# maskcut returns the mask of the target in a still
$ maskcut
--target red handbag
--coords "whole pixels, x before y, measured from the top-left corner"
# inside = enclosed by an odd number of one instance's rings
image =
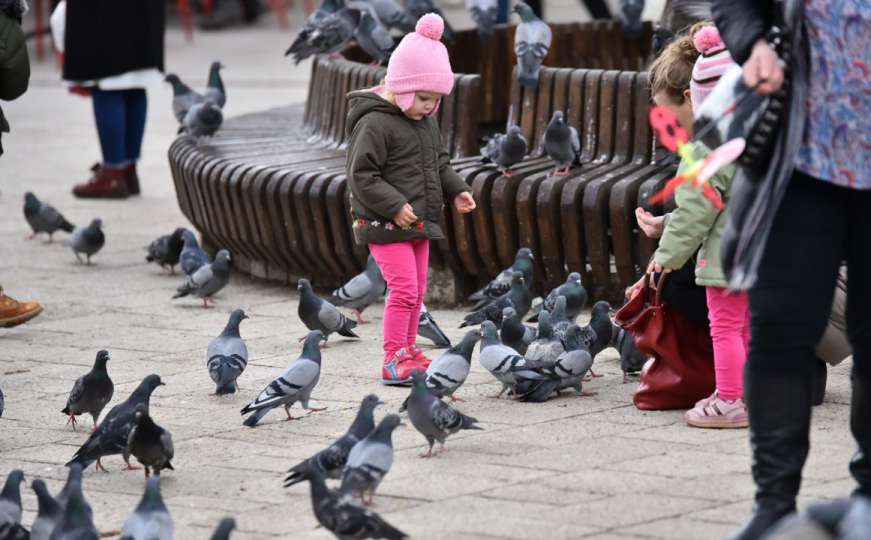
[[[715,388],[713,349],[708,326],[690,321],[670,306],[661,302],[660,292],[665,284],[667,274],[662,275],[656,288],[649,287],[651,277],[648,273],[644,279],[644,285],[615,315],[616,322],[635,337],[638,350],[654,358],[646,363],[641,373],[640,384],[632,399],[638,409],[649,410],[687,409],[693,407],[698,400],[710,396]]]

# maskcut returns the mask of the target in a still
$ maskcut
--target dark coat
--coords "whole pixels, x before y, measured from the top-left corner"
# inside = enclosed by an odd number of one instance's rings
[[[436,239],[445,238],[440,224],[445,200],[451,201],[460,193],[471,189],[452,168],[449,155],[443,148],[436,120],[430,116],[418,121],[407,118],[400,109],[368,89],[349,93],[350,107],[348,118],[349,138],[346,163],[348,183],[351,189],[351,206],[355,239],[358,244],[389,243],[423,238]],[[407,229],[400,229],[391,220],[407,202],[411,205],[419,221]]]
[[[161,0],[67,0],[63,79],[70,81],[88,81],[101,79],[137,70],[152,68],[164,71],[165,2]]]
[[[30,75],[30,66],[24,36],[18,21],[10,17],[0,10],[0,100],[11,100],[17,98],[25,92],[28,86]],[[9,132],[10,128],[1,109],[0,110],[0,133]],[[2,154],[2,146],[0,146],[0,154]]]

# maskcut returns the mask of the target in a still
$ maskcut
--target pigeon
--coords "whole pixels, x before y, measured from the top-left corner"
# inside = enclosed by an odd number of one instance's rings
[[[76,463],[69,466],[68,478],[63,488],[56,498],[57,503],[60,505],[61,509],[65,509],[74,492],[77,490],[81,493],[81,486],[83,473],[83,469],[81,465]],[[93,516],[93,512],[89,504],[83,498],[84,510],[91,519]]]
[[[496,164],[504,177],[511,177],[513,174],[512,167],[523,160],[528,150],[528,142],[523,135],[519,126],[514,125],[508,128],[507,134],[497,134],[490,139],[485,146],[481,148],[482,161],[492,162]]]
[[[502,383],[502,388],[496,398],[500,398],[506,390],[513,390],[516,383],[516,375],[521,367],[526,365],[526,359],[512,348],[500,342],[495,324],[491,321],[484,321],[481,326],[482,340],[481,340],[479,360],[482,366]]]
[[[451,341],[440,328],[433,317],[428,311],[425,305],[422,305],[420,315],[418,329],[418,335],[430,340],[438,347],[451,347]]]
[[[466,8],[477,27],[478,33],[481,40],[489,40],[493,35],[498,16],[498,0],[466,0]]]
[[[127,463],[131,454],[143,465],[146,479],[152,471],[159,477],[162,469],[174,470],[170,460],[174,457],[174,448],[171,435],[167,430],[155,423],[148,413],[144,405],[139,405],[136,410],[134,420],[134,425],[128,436],[126,446],[122,454]]]
[[[349,428],[347,432],[329,446],[302,462],[289,469],[283,487],[289,487],[307,479],[310,469],[315,468],[328,478],[335,479],[339,478],[347,462],[348,456],[355,444],[371,433],[374,428],[373,412],[376,407],[383,404],[376,395],[370,394],[363,399],[354,421]]]
[[[155,262],[162,268],[169,267],[169,273],[174,275],[174,268],[179,262],[182,250],[184,246],[183,233],[187,230],[183,228],[177,228],[171,235],[163,235],[154,240],[147,248],[148,254],[146,257],[146,262]]]
[[[200,268],[210,262],[210,258],[206,252],[202,250],[193,232],[186,229],[182,232],[183,246],[180,256],[180,263],[182,271],[185,275],[190,276]]]
[[[193,90],[183,82],[176,74],[171,73],[166,75],[164,80],[172,85],[173,93],[172,108],[174,116],[180,124],[183,123],[186,116],[190,109],[195,105],[203,102],[205,97]]]
[[[393,527],[375,513],[357,504],[349,496],[330,490],[326,485],[323,474],[318,469],[313,469],[310,475],[306,478],[310,484],[310,492],[314,514],[321,525],[332,532],[337,538],[342,540],[374,538],[392,540],[401,540],[408,537],[404,533]]]
[[[96,430],[99,417],[104,408],[110,401],[114,392],[114,384],[109,375],[105,364],[111,359],[107,350],[99,350],[93,366],[89,372],[77,379],[70,393],[65,407],[61,412],[69,416],[67,424],[72,424],[74,431],[77,423],[76,416],[87,413],[92,416],[94,429]]]
[[[556,336],[552,325],[550,313],[545,310],[540,313],[539,322],[536,338],[532,343],[530,343],[524,356],[526,358],[528,365],[539,367],[552,365],[556,361],[558,357],[565,349],[562,343]]]
[[[509,291],[511,284],[512,272],[521,272],[527,284],[532,283],[533,272],[534,268],[533,264],[534,256],[529,248],[524,247],[519,249],[516,255],[512,266],[502,271],[483,288],[469,296],[469,300],[476,303],[474,310],[480,309],[502,295]]]
[[[164,385],[158,375],[152,374],[146,377],[126,400],[112,408],[97,428],[66,465],[80,464],[84,470],[96,460],[98,469],[105,470],[100,462],[101,458],[109,455],[120,454],[125,450],[129,434],[134,425],[136,408],[141,404],[145,406],[147,412],[151,395],[156,388]],[[133,469],[129,462],[125,459],[128,469]]]
[[[299,54],[304,50],[311,35],[317,29],[320,22],[330,14],[334,13],[345,6],[343,0],[323,0],[320,6],[307,17],[300,32],[286,51],[285,56]]]
[[[427,376],[426,383],[429,389],[439,398],[450,397],[452,401],[464,401],[453,396],[454,392],[462,386],[469,374],[471,363],[471,358],[475,345],[481,338],[481,330],[470,330],[463,338],[460,343],[446,351],[430,364],[426,372]]]
[[[396,29],[404,33],[414,32],[416,20],[401,6],[394,0],[371,0],[371,4],[380,22],[389,29]]]
[[[226,90],[219,71],[225,67],[220,61],[214,61],[210,67],[206,89],[204,93],[204,97],[206,101],[211,101],[222,109],[226,103]]]
[[[189,109],[184,117],[178,130],[178,134],[186,133],[198,138],[205,137],[211,137],[216,133],[223,123],[223,113],[220,107],[212,100],[206,99],[205,101],[195,104]]]
[[[597,338],[589,351],[594,358],[612,343],[612,334],[614,331],[614,325],[610,317],[612,309],[610,305],[607,301],[602,300],[595,303],[591,311],[589,326],[595,331]]]
[[[573,327],[577,326],[574,321],[567,318],[566,313],[566,300],[564,296],[559,296],[556,301],[553,310],[550,314],[554,335],[558,339],[565,345],[565,340],[568,330]],[[585,326],[580,329],[582,344],[588,352],[593,348],[599,336],[591,326]]]
[[[7,477],[4,486],[0,495],[0,525],[7,524],[20,524],[22,517],[22,506],[20,489],[20,485],[24,480],[24,473],[17,469],[10,472]]]
[[[68,499],[64,504],[64,510],[59,522],[49,536],[49,540],[98,540],[99,536],[92,520],[92,509],[85,500],[82,491],[80,470],[79,476],[71,480],[65,488],[69,487]],[[76,464],[73,468],[79,468]]]
[[[5,408],[5,401],[4,396],[2,390],[0,390],[0,416],[1,418]]]
[[[536,329],[522,323],[516,311],[513,307],[505,307],[503,311],[502,325],[499,331],[501,340],[506,345],[514,349],[521,355],[525,354],[529,344],[533,342],[536,336]]]
[[[564,388],[573,388],[581,395],[595,395],[582,390],[583,377],[591,368],[593,360],[583,341],[582,328],[573,325],[569,330],[566,336],[566,350],[560,354],[552,364],[531,368],[527,366],[522,367],[519,373],[515,374],[516,383],[515,390],[516,397],[521,401],[534,402],[545,402]]]
[[[620,0],[620,8],[617,17],[625,34],[630,37],[638,37],[641,33],[643,28],[642,13],[644,9],[645,0]]]
[[[270,411],[279,406],[283,406],[287,415],[287,420],[294,420],[289,411],[290,407],[298,400],[307,411],[312,412],[324,410],[309,407],[310,394],[320,378],[321,360],[321,352],[318,344],[326,339],[322,332],[315,330],[306,335],[301,355],[287,367],[281,375],[266,386],[255,399],[239,411],[243,415],[253,412],[242,424],[253,428]]]
[[[229,283],[231,258],[229,251],[223,249],[217,252],[214,262],[204,265],[191,275],[187,276],[185,282],[178,288],[176,294],[171,298],[175,299],[193,294],[202,299],[204,308],[209,306],[209,301],[214,302],[211,297],[225,287]]]
[[[334,12],[326,14],[314,23],[312,31],[308,34],[306,40],[293,51],[293,45],[286,51],[285,56],[293,54],[295,66],[305,59],[316,54],[334,54],[344,49],[353,38],[361,16],[361,11],[357,9],[347,9],[343,8]]]
[[[333,291],[328,301],[336,306],[351,308],[356,316],[358,323],[365,324],[362,315],[364,310],[384,295],[387,291],[387,285],[374,257],[370,253],[364,271],[354,277],[341,287]]]
[[[343,315],[333,304],[320,298],[313,292],[310,282],[306,279],[300,279],[297,287],[300,292],[300,297],[298,307],[298,315],[309,330],[322,332],[326,341],[331,333],[336,332],[345,337],[360,338],[352,330],[358,324]]]
[[[512,10],[520,15],[521,21],[516,28],[515,34],[514,49],[517,59],[517,77],[521,85],[527,88],[537,88],[539,83],[539,72],[543,61],[547,55],[552,41],[552,33],[550,27],[535,15],[530,6],[522,2],[518,2]]]
[[[160,493],[160,477],[156,476],[147,479],[143,496],[135,510],[128,517],[121,532],[121,540],[172,540],[174,535],[174,524]]]
[[[237,379],[246,368],[249,357],[247,347],[239,332],[239,326],[241,321],[249,318],[242,309],[236,309],[231,314],[227,324],[219,336],[212,340],[208,346],[206,355],[209,374],[216,385],[215,395],[234,394],[238,386]]]
[[[360,20],[354,32],[354,36],[358,44],[369,57],[377,64],[381,64],[387,61],[395,43],[389,32],[372,13],[366,10],[362,10],[360,16]]]
[[[229,540],[231,531],[237,526],[234,518],[230,517],[221,519],[216,529],[210,538],[210,540]]]
[[[426,374],[418,369],[412,369],[413,384],[410,395],[407,401],[407,411],[412,425],[426,438],[428,445],[428,451],[420,457],[428,458],[432,456],[432,447],[437,440],[441,446],[440,451],[444,451],[445,442],[448,436],[465,429],[481,430],[475,418],[465,415],[454,409],[435,395],[426,385]]]
[[[375,429],[367,436],[356,444],[351,450],[342,474],[340,492],[351,494],[359,497],[364,504],[370,504],[377,488],[392,466],[394,455],[392,440],[393,431],[401,424],[400,417],[394,413],[384,417]],[[367,502],[367,493],[369,497]]]
[[[450,43],[454,41],[455,33],[443,12],[434,4],[433,0],[405,0],[405,8],[415,21],[419,21],[420,18],[429,13],[434,13],[440,16],[443,20],[444,28],[442,36],[443,40]]]
[[[73,231],[71,239],[67,242],[71,247],[78,261],[83,262],[80,256],[83,253],[86,257],[86,264],[91,265],[90,258],[101,250],[105,243],[105,236],[102,230],[102,220],[95,217],[87,227],[76,227]]]
[[[462,328],[467,326],[479,324],[485,320],[490,320],[498,325],[501,325],[504,307],[513,307],[520,316],[524,316],[530,308],[532,298],[529,290],[526,285],[523,275],[519,272],[514,272],[510,289],[504,294],[486,306],[465,316],[464,321],[460,327]]]
[[[581,275],[577,272],[573,272],[569,274],[566,282],[553,289],[544,300],[544,301],[533,308],[533,315],[526,321],[531,322],[537,321],[538,313],[543,309],[553,311],[554,305],[557,297],[562,296],[566,297],[566,314],[569,319],[574,321],[586,305],[588,294],[581,281]]]
[[[580,142],[577,130],[572,126],[567,126],[563,111],[555,111],[550,122],[546,128],[543,137],[543,147],[547,155],[555,164],[555,169],[551,172],[552,176],[566,176],[572,164],[578,162],[580,150]]]
[[[49,238],[48,242],[51,243],[53,235],[57,230],[62,230],[68,233],[72,233],[75,227],[50,204],[40,201],[33,193],[28,191],[24,196],[24,204],[23,209],[24,215],[33,232],[29,238],[33,238],[40,233],[47,233]]]
[[[649,358],[638,349],[634,337],[631,333],[620,327],[615,325],[613,329],[611,346],[615,348],[620,354],[620,366],[623,373],[623,382],[627,383],[629,374],[638,373],[642,368]]]
[[[59,522],[63,513],[63,509],[59,503],[51,496],[43,480],[37,479],[32,482],[31,486],[36,495],[38,502],[38,513],[31,527],[30,536],[30,540],[48,540],[52,532]]]

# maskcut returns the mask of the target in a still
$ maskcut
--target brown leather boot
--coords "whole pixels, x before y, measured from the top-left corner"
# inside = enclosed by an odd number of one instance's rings
[[[93,176],[85,183],[77,185],[72,190],[75,196],[81,198],[115,198],[120,199],[127,198],[128,194],[126,182],[125,167],[108,167],[102,166],[92,168]]]
[[[35,317],[41,313],[42,309],[41,305],[35,302],[20,302],[4,294],[0,287],[0,327],[13,327],[21,324]]]
[[[139,195],[140,193],[139,179],[137,173],[136,162],[131,162],[124,167],[126,186],[129,195]]]

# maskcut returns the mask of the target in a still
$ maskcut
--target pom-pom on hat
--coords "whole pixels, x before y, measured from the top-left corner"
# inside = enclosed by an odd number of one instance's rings
[[[693,36],[693,44],[700,54],[694,65],[690,84],[691,98],[694,107],[700,106],[716,85],[720,78],[734,62],[723,41],[717,28],[713,26],[705,26],[697,31]]]
[[[430,13],[421,17],[417,22],[415,31],[406,35],[393,52],[388,63],[385,81],[387,90],[394,94],[398,106],[404,111],[412,107],[415,95],[417,91],[431,92],[445,95],[451,92],[454,82],[454,77],[446,48],[440,40],[444,29],[444,22],[440,16],[434,13]]]

